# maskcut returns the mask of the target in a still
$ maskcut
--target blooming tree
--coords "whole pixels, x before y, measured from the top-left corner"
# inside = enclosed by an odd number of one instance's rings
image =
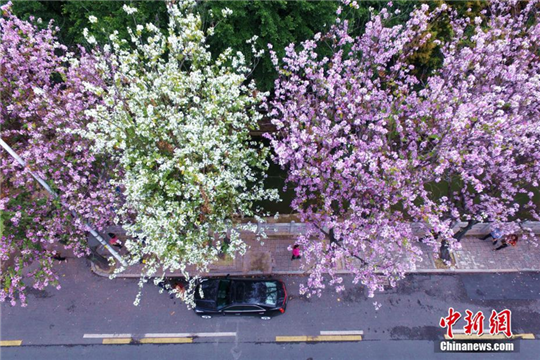
[[[243,54],[226,51],[213,60],[209,51],[199,15],[192,11],[195,1],[182,1],[178,4],[168,4],[169,23],[166,35],[150,23],[129,30],[130,39],[120,39],[116,33],[110,34],[110,43],[96,49],[94,54],[104,81],[103,86],[87,85],[89,89],[102,98],[104,102],[86,113],[96,119],[83,134],[95,141],[94,149],[114,157],[121,165],[124,174],[116,179],[127,201],[119,212],[125,220],[125,228],[131,239],[125,243],[132,256],[131,263],[145,262],[140,286],[149,278],[163,272],[179,270],[191,281],[184,297],[191,304],[197,271],[207,271],[209,266],[223,251],[232,254],[245,252],[246,246],[240,236],[240,228],[234,225],[238,218],[258,215],[254,202],[277,198],[276,191],[264,190],[262,172],[268,168],[267,149],[251,141],[248,132],[255,128],[261,116],[256,110],[262,95],[246,80],[249,70],[244,64]],[[245,225],[243,229],[257,231],[257,225]],[[138,9],[124,6],[126,13],[134,13]],[[87,33],[87,41],[95,43],[93,35]]]
[[[451,14],[454,37],[450,41],[440,44],[444,60],[442,68],[430,77],[424,89],[419,94],[429,106],[429,121],[425,123],[432,128],[432,145],[428,154],[433,173],[426,180],[447,183],[447,193],[438,197],[426,194],[424,204],[431,198],[439,209],[433,213],[439,220],[430,220],[436,225],[443,219],[445,226],[459,220],[468,222],[466,230],[476,223],[484,221],[493,222],[507,234],[523,230],[525,238],[533,236],[531,230],[521,224],[523,219],[540,219],[535,203],[533,189],[538,188],[540,172],[540,103],[538,95],[540,90],[540,59],[537,48],[540,43],[540,24],[538,16],[539,1],[530,1],[520,11],[518,2],[492,2],[490,8],[482,12],[485,20],[477,16],[473,21]],[[466,232],[461,231],[458,238]]]
[[[94,66],[83,54],[79,61],[55,40],[54,31],[51,23],[45,30],[38,30],[36,23],[23,21],[11,14],[9,4],[1,7],[0,30],[0,66],[2,73],[0,80],[0,116],[1,138],[12,147],[27,164],[25,169],[2,149],[0,158],[2,183],[0,205],[2,231],[0,249],[0,301],[10,301],[14,306],[18,299],[25,306],[26,277],[34,289],[44,289],[48,284],[59,288],[58,279],[52,268],[52,258],[61,247],[60,243],[79,257],[89,254],[86,239],[86,227],[82,219],[92,222],[98,229],[110,224],[114,216],[112,208],[115,202],[115,191],[108,183],[106,172],[107,166],[105,159],[92,156],[88,151],[91,142],[64,131],[84,127],[88,119],[84,114],[84,109],[97,101],[96,97],[84,89],[83,82],[95,83]],[[52,198],[31,175],[31,170],[48,183],[60,196],[56,199]],[[79,214],[80,218],[73,218],[73,211]],[[68,204],[68,209],[60,204]]]
[[[273,59],[281,74],[275,85],[275,96],[266,102],[278,132],[270,136],[280,166],[289,168],[288,181],[296,193],[292,206],[308,225],[308,232],[297,239],[304,248],[305,261],[312,266],[308,283],[301,290],[309,295],[320,294],[325,285],[325,274],[338,291],[344,290],[343,278],[334,271],[340,261],[354,274],[353,282],[365,284],[371,297],[387,281],[393,286],[420,258],[421,252],[416,243],[419,231],[431,231],[424,240],[436,250],[439,244],[436,237],[453,243],[454,235],[452,229],[456,221],[510,221],[505,231],[514,231],[520,222],[518,209],[537,219],[530,188],[538,186],[540,146],[538,94],[540,87],[538,61],[539,27],[537,15],[538,2],[532,1],[519,12],[510,2],[492,2],[484,24],[479,17],[474,25],[444,4],[431,12],[426,4],[414,10],[406,24],[388,26],[396,12],[390,7],[371,17],[362,36],[350,37],[347,21],[341,21],[328,33],[302,43],[299,49],[291,45],[281,63],[274,53]],[[442,16],[448,16],[454,32],[450,39],[437,42],[444,57],[443,65],[423,82],[414,74],[411,58],[431,36],[430,26]],[[523,192],[531,199],[523,205],[516,204],[516,197]],[[331,49],[331,56],[322,56],[318,51],[321,46]],[[445,182],[449,196],[441,196],[440,185]]]

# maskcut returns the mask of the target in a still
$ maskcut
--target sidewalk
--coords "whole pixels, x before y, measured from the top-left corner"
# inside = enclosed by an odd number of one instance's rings
[[[453,268],[437,265],[433,252],[427,245],[417,244],[424,250],[422,262],[416,264],[410,269],[409,273],[447,273],[470,272],[503,272],[540,271],[540,246],[535,247],[531,241],[520,240],[516,247],[511,246],[497,251],[492,251],[493,247],[490,241],[482,241],[478,238],[486,233],[488,228],[487,224],[479,224],[470,230],[470,234],[461,240],[462,249],[452,252],[456,263]],[[303,260],[291,260],[291,253],[287,248],[295,243],[296,234],[302,232],[303,224],[269,224],[270,229],[266,231],[268,238],[264,240],[264,245],[259,244],[252,233],[243,233],[242,237],[248,245],[249,249],[244,256],[238,256],[233,259],[229,257],[222,259],[210,266],[210,272],[203,276],[224,276],[229,274],[235,276],[285,274],[303,274],[309,272],[309,268],[303,268]],[[139,277],[142,266],[131,266],[117,277]],[[95,273],[102,276],[109,276],[110,273],[92,264],[92,268]],[[349,273],[343,264],[338,264],[337,272],[344,274]],[[167,277],[181,277],[181,273],[167,273]],[[116,227],[115,232],[121,234],[120,230]],[[537,234],[537,240],[540,244],[540,239]]]

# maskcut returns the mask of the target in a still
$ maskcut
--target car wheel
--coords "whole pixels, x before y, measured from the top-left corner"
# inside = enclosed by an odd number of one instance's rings
[[[210,319],[213,317],[210,315],[201,315],[201,318],[206,319]]]
[[[264,320],[271,320],[271,317],[267,316],[261,316],[261,319]]]

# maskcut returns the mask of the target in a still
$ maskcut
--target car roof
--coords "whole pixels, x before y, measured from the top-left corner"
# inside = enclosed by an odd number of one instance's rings
[[[275,305],[272,301],[271,305],[267,302],[270,296],[272,291],[278,291],[272,289],[267,286],[268,283],[277,283],[276,280],[241,279],[231,279],[233,285],[231,289],[232,292],[231,297],[231,303],[237,305],[251,305],[270,306]],[[275,296],[277,302],[277,293]]]
[[[256,279],[234,278],[206,278],[201,281],[200,285],[204,293],[203,300],[196,291],[195,298],[197,305],[206,308],[217,308],[218,292],[221,282],[229,282],[231,285],[227,294],[229,305],[246,305],[271,306],[275,306],[277,302],[277,292],[279,281],[274,279]],[[268,287],[267,283],[272,283],[276,285],[275,287]]]

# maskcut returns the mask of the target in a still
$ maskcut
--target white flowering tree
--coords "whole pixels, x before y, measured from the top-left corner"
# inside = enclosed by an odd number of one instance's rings
[[[256,201],[277,200],[277,192],[263,189],[264,172],[268,167],[268,150],[250,140],[249,131],[255,128],[260,117],[257,108],[262,96],[246,79],[249,72],[241,53],[233,54],[230,49],[213,59],[205,42],[212,29],[203,30],[200,17],[192,11],[195,1],[188,0],[168,6],[169,18],[168,33],[164,34],[153,24],[137,25],[135,29],[128,29],[131,39],[120,39],[116,32],[109,36],[110,44],[97,45],[94,37],[85,30],[86,40],[95,46],[94,52],[103,81],[103,86],[87,85],[104,100],[102,104],[88,112],[96,121],[89,125],[85,135],[95,141],[95,151],[109,153],[122,165],[115,178],[125,197],[125,205],[117,211],[131,240],[126,242],[132,266],[145,259],[140,287],[150,278],[163,272],[180,271],[190,281],[183,298],[192,305],[194,284],[198,273],[205,270],[223,251],[232,255],[245,252],[247,246],[240,237],[240,229],[257,232],[257,225],[234,225],[240,217],[257,217],[262,214],[255,208]],[[136,12],[135,8],[123,6],[128,14]],[[89,20],[99,27],[99,20],[92,16]]]

